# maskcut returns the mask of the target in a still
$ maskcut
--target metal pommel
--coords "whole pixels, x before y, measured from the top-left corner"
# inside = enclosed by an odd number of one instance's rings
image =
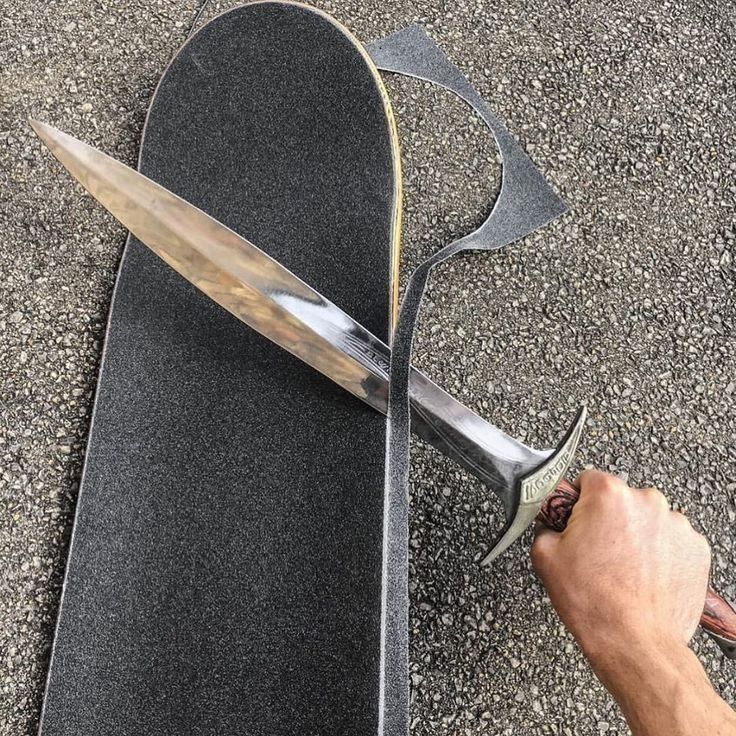
[[[514,513],[509,515],[509,521],[501,536],[491,550],[481,562],[481,566],[487,566],[512,544],[534,520],[548,495],[554,491],[569,469],[579,443],[587,414],[586,408],[582,407],[561,443],[545,462],[529,474],[519,479],[519,489],[517,506]]]

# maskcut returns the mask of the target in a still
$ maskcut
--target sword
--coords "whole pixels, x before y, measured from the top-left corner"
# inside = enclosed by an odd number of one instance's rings
[[[391,349],[342,310],[257,247],[210,216],[138,172],[52,126],[31,120],[34,131],[72,176],[122,224],[182,276],[247,325],[307,363],[380,412],[387,413]],[[542,519],[568,514],[576,495],[574,489],[564,478],[578,445],[587,413],[581,408],[556,450],[536,450],[514,439],[450,396],[421,372],[412,368],[410,379],[412,427],[416,433],[482,481],[502,500],[506,515],[506,527],[481,564],[488,564],[511,544],[537,516],[548,497],[560,486],[563,492],[551,498],[562,501],[557,509],[545,506]],[[702,622],[727,655],[736,657],[736,611],[711,589]]]
[[[76,180],[142,242],[191,283],[247,325],[307,363],[380,412],[387,413],[391,348],[343,311],[256,246],[210,216],[134,170],[65,133],[41,122],[30,121],[35,132]],[[565,475],[579,440],[586,412],[581,411],[557,450],[535,450],[512,438],[460,403],[418,370],[411,371],[412,425],[416,433],[489,486],[503,502],[508,517],[518,501],[531,501],[534,494],[545,498]]]

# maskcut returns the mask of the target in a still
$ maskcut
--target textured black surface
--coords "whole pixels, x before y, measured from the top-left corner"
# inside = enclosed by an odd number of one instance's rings
[[[372,734],[376,731],[385,420],[231,317],[169,269],[138,242],[127,245],[115,293],[43,715],[42,736],[114,734]],[[152,103],[142,149],[141,170],[258,244],[378,334],[386,339],[394,190],[392,141],[380,93],[365,61],[344,34],[322,16],[297,6],[270,3],[247,6],[217,18],[188,43],[169,67]]]

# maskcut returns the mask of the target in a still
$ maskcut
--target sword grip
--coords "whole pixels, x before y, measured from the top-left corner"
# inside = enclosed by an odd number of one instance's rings
[[[709,587],[707,592],[704,610],[700,620],[700,625],[714,640],[729,659],[736,659],[736,611],[733,606],[711,588]],[[546,499],[537,517],[540,522],[553,531],[560,532],[564,531],[573,508],[580,495],[579,489],[570,481],[563,479],[558,485],[556,490]]]

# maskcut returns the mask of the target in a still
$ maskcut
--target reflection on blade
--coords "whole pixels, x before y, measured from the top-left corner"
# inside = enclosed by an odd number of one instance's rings
[[[31,121],[33,129],[76,180],[127,228],[175,270],[235,316],[384,414],[387,408],[390,349],[357,322],[261,250],[219,222],[146,177],[80,141],[46,124]],[[549,451],[535,451],[507,436],[454,399],[418,371],[412,371],[413,429],[443,452],[457,461],[486,483],[506,502],[515,491],[519,477],[531,471],[548,457]]]
[[[354,358],[336,348],[333,341],[355,324],[344,313],[263,252],[214,219],[139,173],[52,127],[33,121],[32,127],[59,160],[90,194],[94,197],[128,229],[181,275],[239,319],[326,375],[352,393],[382,411],[386,411],[386,390],[371,380],[373,375]]]

